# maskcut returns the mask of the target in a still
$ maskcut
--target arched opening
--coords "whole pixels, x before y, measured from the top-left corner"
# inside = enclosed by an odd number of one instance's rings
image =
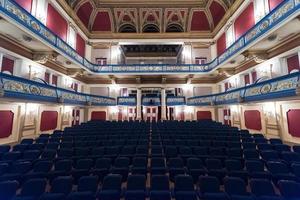
[[[148,24],[144,26],[143,31],[145,33],[156,33],[160,32],[159,27],[157,25],[153,24]]]
[[[119,29],[119,32],[122,33],[136,33],[137,31],[136,32],[136,27],[130,24],[124,24],[126,25],[122,25]]]
[[[166,30],[166,32],[184,32],[184,31],[181,25],[177,24],[169,24]]]

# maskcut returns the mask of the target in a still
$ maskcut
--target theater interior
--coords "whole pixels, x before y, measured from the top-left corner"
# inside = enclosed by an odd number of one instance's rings
[[[0,200],[300,200],[300,0],[0,0]]]

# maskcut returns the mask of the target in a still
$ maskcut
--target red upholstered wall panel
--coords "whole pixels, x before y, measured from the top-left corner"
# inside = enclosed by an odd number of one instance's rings
[[[6,110],[1,110],[0,113],[0,138],[5,138],[9,137],[12,133],[13,125],[14,113],[12,111]]]
[[[269,6],[270,10],[272,10],[277,7],[280,3],[284,1],[285,0],[269,0]]]
[[[204,11],[197,11],[193,12],[193,14],[191,24],[191,31],[201,31],[210,30],[210,28],[208,20],[206,15]]]
[[[31,12],[32,6],[32,0],[15,0],[16,4],[17,3],[22,7],[29,12]]]
[[[108,12],[98,12],[95,18],[94,23],[92,27],[92,31],[111,31],[111,23],[110,19],[109,14]]]
[[[13,74],[14,66],[14,60],[10,59],[6,57],[3,57],[2,62],[1,72],[7,71],[11,73],[12,74]]]
[[[300,109],[292,109],[287,112],[287,118],[288,128],[289,134],[293,136],[294,137],[300,137],[300,128],[299,124],[300,120]]]
[[[299,59],[298,55],[298,54],[291,57],[287,58],[288,71],[289,73],[294,70],[296,70],[294,69],[300,70]]]
[[[90,16],[93,10],[93,8],[90,2],[87,2],[85,3],[78,9],[77,14],[79,18],[85,26],[87,28],[88,28],[90,19]]]
[[[213,19],[214,24],[215,28],[221,20],[225,14],[225,10],[218,2],[214,1],[213,1],[209,8],[210,11]]]
[[[104,111],[93,111],[91,116],[91,120],[100,120],[105,121],[106,119],[106,112]]]
[[[67,37],[68,24],[67,22],[54,7],[50,4],[48,4],[47,22],[46,23],[47,27],[51,30],[58,36],[63,40],[66,41]]]
[[[250,74],[252,75],[252,80],[254,84],[257,80],[257,73],[258,72],[254,71]]]
[[[57,128],[58,112],[56,111],[43,111],[41,115],[41,119],[40,130],[43,131],[53,130]]]
[[[77,33],[76,40],[76,49],[77,53],[83,57],[85,56],[85,40],[78,34]]]
[[[226,36],[224,32],[217,41],[217,55],[220,56],[226,49]]]
[[[247,74],[245,76],[244,74],[244,79],[245,85],[250,84],[250,76],[251,75]]]
[[[261,121],[260,111],[256,110],[248,110],[244,112],[245,124],[246,128],[248,129],[255,130],[259,131],[262,130],[262,126]]]
[[[254,5],[252,1],[247,7],[240,15],[236,20],[234,24],[235,31],[235,35],[236,39],[238,39],[251,28],[255,25],[254,10]]]
[[[197,111],[197,120],[211,120],[212,119],[212,115],[210,111]]]

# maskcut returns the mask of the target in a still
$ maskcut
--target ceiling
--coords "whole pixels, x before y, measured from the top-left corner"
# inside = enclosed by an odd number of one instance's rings
[[[72,11],[80,20],[82,25],[91,33],[105,33],[109,32],[114,33],[154,33],[177,32],[212,32],[214,29],[220,22],[235,0],[152,0],[65,0],[73,11]]]

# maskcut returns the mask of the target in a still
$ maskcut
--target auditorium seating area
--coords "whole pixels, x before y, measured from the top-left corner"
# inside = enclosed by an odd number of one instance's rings
[[[279,139],[266,139],[262,133],[251,134],[246,130],[241,130],[210,121],[190,122],[169,121],[163,122],[109,122],[92,121],[68,128],[63,131],[56,131],[52,134],[41,134],[37,139],[24,139],[18,144],[12,146],[6,145],[0,146],[0,200],[55,200],[67,199],[72,200],[117,200],[121,199],[132,200],[166,200],[170,199],[183,200],[194,200],[198,199],[211,200],[282,200],[296,200],[300,198],[300,146],[290,146],[285,144]]]

